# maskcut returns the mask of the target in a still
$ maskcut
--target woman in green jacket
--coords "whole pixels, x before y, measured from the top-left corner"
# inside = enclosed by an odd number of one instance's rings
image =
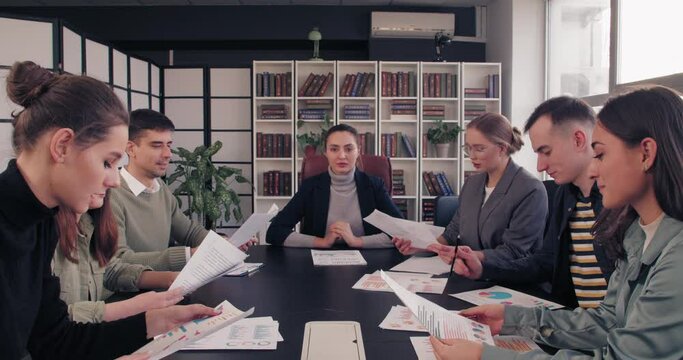
[[[154,271],[148,266],[126,263],[112,257],[117,247],[117,225],[111,210],[108,191],[104,197],[97,196],[91,197],[89,211],[81,215],[62,208],[55,217],[59,228],[59,240],[52,263],[53,274],[60,279],[60,297],[68,306],[68,312],[71,320],[84,323],[97,323],[125,318],[153,309],[166,307],[174,304],[182,299],[182,291],[146,292],[126,300],[105,304],[105,300],[115,292],[131,292],[143,289],[167,289],[177,277],[178,272],[164,271]]]
[[[617,267],[610,279],[607,294],[602,304],[597,309],[555,310],[497,305],[478,306],[460,313],[489,325],[493,334],[516,334],[530,337],[537,342],[561,349],[553,357],[538,350],[520,354],[463,340],[431,340],[437,359],[683,359],[683,312],[679,310],[683,302],[683,289],[680,278],[683,273],[683,101],[679,94],[663,86],[638,90],[609,100],[598,115],[599,119],[593,135],[594,160],[591,166],[591,174],[597,180],[605,208],[612,210],[602,215],[594,229],[597,239],[602,242],[616,260]]]

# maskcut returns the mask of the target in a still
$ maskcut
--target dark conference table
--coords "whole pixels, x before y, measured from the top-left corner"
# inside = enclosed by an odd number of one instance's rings
[[[249,251],[247,262],[264,262],[264,267],[249,276],[239,277],[223,277],[212,282],[199,289],[189,297],[189,302],[215,306],[225,299],[243,311],[255,306],[253,317],[272,316],[279,324],[279,330],[285,340],[278,343],[277,350],[184,351],[171,355],[170,359],[300,359],[305,324],[310,321],[356,321],[360,323],[367,359],[417,359],[409,338],[411,336],[427,336],[427,333],[385,330],[378,327],[393,305],[403,305],[393,292],[380,292],[351,289],[353,285],[364,275],[379,269],[387,270],[408,258],[393,249],[376,249],[360,250],[368,266],[313,266],[310,249],[285,248],[272,246],[254,246]],[[446,295],[454,293],[491,286],[491,283],[473,281],[454,275],[449,281],[443,294],[418,294],[448,309],[460,310],[473,305]]]

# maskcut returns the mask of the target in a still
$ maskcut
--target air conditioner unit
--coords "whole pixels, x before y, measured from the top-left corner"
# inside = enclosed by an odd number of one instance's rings
[[[443,32],[453,36],[455,27],[455,15],[446,13],[417,13],[395,12],[372,12],[371,19],[371,36],[385,38],[433,38],[437,32]]]

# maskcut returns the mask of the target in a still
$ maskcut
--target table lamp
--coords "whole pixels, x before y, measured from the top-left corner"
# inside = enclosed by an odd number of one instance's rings
[[[309,33],[308,35],[308,39],[314,42],[314,46],[313,57],[308,60],[315,61],[322,61],[323,59],[319,57],[319,42],[322,38],[322,36],[320,32],[319,31],[318,27],[314,27]]]

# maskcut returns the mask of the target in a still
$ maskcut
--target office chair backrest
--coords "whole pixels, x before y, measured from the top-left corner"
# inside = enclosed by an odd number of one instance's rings
[[[391,196],[392,192],[392,170],[389,158],[381,156],[362,154],[359,158],[357,167],[362,171],[370,175],[376,176],[382,179],[386,189]],[[304,157],[301,169],[301,177],[302,181],[310,177],[315,176],[327,171],[328,167],[327,159],[322,155],[312,155],[314,156]]]
[[[447,226],[453,217],[459,206],[459,200],[458,196],[440,196],[435,199],[434,216],[434,225],[443,227]]]

